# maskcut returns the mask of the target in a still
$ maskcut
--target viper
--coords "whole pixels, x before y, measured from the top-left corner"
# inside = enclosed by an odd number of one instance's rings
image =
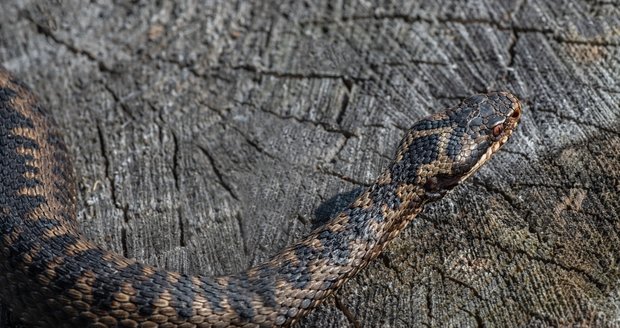
[[[520,120],[522,108],[517,98],[508,92],[495,92],[471,96],[455,106],[423,119],[413,125],[399,144],[394,159],[367,190],[363,191],[348,207],[300,241],[282,250],[266,262],[239,273],[223,276],[194,276],[162,270],[103,249],[87,239],[79,230],[76,220],[76,185],[71,157],[56,123],[31,90],[5,69],[0,66],[0,301],[8,306],[17,318],[32,326],[43,327],[258,327],[291,326],[372,261],[399,232],[422,211],[425,204],[439,199],[474,173],[508,140]]]

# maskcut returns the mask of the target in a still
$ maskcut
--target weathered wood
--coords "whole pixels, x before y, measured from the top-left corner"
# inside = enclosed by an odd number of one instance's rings
[[[561,325],[620,326],[620,198],[620,5],[611,1],[483,1],[433,0],[401,2],[285,1],[118,1],[34,1],[4,0],[0,14],[0,63],[29,82],[55,114],[74,154],[80,189],[79,220],[85,232],[100,245],[156,265],[193,274],[233,273],[263,260],[310,231],[314,224],[342,208],[353,192],[369,183],[388,161],[404,129],[413,122],[472,93],[503,89],[516,93],[526,104],[522,126],[509,144],[469,182],[426,210],[375,262],[301,323],[300,327],[523,326],[554,326]],[[3,314],[1,328],[15,327]]]

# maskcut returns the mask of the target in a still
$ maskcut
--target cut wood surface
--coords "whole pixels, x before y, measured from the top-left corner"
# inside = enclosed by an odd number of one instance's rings
[[[523,121],[514,137],[481,171],[436,204],[430,205],[376,260],[297,326],[304,327],[620,326],[620,3],[612,1],[503,0],[385,1],[153,1],[3,0],[0,6],[0,63],[33,87],[61,125],[75,161],[79,190],[79,221],[85,233],[103,247],[166,269],[192,274],[218,275],[238,272],[264,260],[300,238],[340,210],[388,164],[399,140],[409,125],[472,94],[498,89],[514,92],[524,103]],[[19,327],[5,307],[0,316],[0,328]]]

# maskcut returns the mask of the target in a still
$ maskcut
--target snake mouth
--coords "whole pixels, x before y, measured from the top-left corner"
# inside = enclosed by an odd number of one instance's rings
[[[512,103],[512,107],[513,111],[509,117],[506,119],[510,122],[514,123],[513,129],[520,120],[522,112],[522,107],[520,101],[513,95],[509,93],[505,93],[505,95]]]
[[[513,111],[511,115],[507,119],[506,124],[505,122],[507,132],[503,138],[501,138],[501,144],[503,145],[514,131],[518,125],[520,121],[522,114],[522,108],[521,104],[517,98],[510,94],[509,99],[511,99],[513,103]]]

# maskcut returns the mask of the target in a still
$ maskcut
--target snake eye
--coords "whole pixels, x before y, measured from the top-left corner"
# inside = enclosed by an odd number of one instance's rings
[[[502,124],[499,124],[494,127],[493,128],[492,132],[494,137],[497,137],[501,135],[504,129]]]

